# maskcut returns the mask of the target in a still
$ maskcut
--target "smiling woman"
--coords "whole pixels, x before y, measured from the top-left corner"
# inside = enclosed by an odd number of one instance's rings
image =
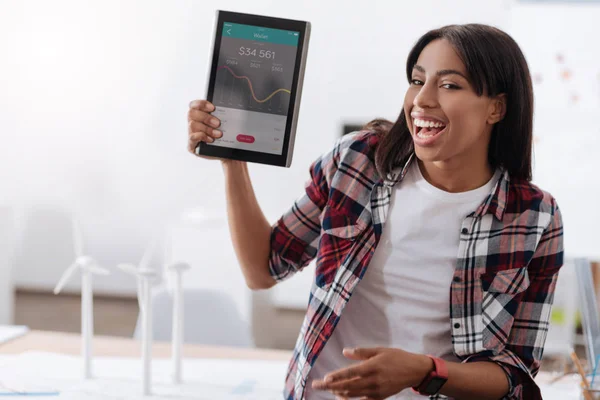
[[[481,25],[463,26],[450,26],[429,32],[418,41],[408,56],[406,72],[410,86],[405,97],[404,109],[388,135],[384,135],[378,148],[376,158],[380,172],[385,173],[406,162],[414,150],[422,163],[424,174],[445,174],[458,175],[456,168],[478,172],[481,176],[473,181],[475,185],[486,182],[497,167],[505,168],[512,177],[531,180],[531,165],[533,110],[533,96],[531,79],[528,66],[520,49],[511,37],[498,29]],[[435,121],[444,125],[444,131],[419,132],[419,126],[423,126],[428,121]],[[446,188],[459,191],[464,188]]]
[[[540,366],[558,272],[563,264],[563,235],[561,214],[553,196],[531,184],[532,90],[528,67],[518,45],[505,33],[488,25],[452,25],[425,33],[410,52],[406,68],[409,85],[398,121],[374,120],[358,133],[343,136],[332,150],[313,162],[305,194],[270,228],[256,200],[245,164],[224,160],[230,231],[238,259],[249,287],[256,289],[267,288],[294,275],[316,257],[315,275],[307,312],[289,369],[285,390],[285,399],[331,400],[337,398],[388,399],[456,398],[465,399],[542,399],[533,378]],[[194,101],[188,114],[190,149],[213,134],[207,124],[215,107],[206,101]]]

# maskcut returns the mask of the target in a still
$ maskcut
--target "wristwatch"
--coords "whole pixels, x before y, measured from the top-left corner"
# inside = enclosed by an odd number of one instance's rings
[[[439,358],[430,355],[428,356],[434,363],[434,370],[430,372],[425,378],[417,387],[413,387],[413,390],[419,394],[424,395],[433,395],[438,394],[441,389],[448,379],[448,372],[447,367],[445,361]]]

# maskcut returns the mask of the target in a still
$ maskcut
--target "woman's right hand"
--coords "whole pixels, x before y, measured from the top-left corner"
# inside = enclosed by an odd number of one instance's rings
[[[211,143],[216,139],[222,137],[222,132],[217,129],[221,123],[219,119],[210,114],[215,110],[215,106],[210,102],[206,100],[194,100],[189,104],[188,119],[188,151],[196,156],[196,148],[200,142]],[[204,158],[215,159],[214,157],[208,157],[200,156]]]

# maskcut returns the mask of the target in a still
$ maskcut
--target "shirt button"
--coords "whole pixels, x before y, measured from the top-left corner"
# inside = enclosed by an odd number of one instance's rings
[[[462,234],[466,234],[469,233],[468,229],[466,228],[462,228],[461,232]]]
[[[456,275],[453,279],[454,282],[458,283],[462,281],[463,280],[459,277],[457,276]]]
[[[460,324],[459,323],[455,323],[454,326],[455,330],[456,329],[460,328]]]

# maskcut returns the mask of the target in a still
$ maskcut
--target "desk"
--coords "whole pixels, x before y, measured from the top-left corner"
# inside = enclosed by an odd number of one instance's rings
[[[75,334],[40,331],[31,331],[25,335],[0,345],[0,355],[18,354],[27,351],[55,352],[70,355],[80,355],[80,336]],[[188,344],[183,346],[182,353],[186,358],[248,359],[257,360],[288,361],[292,352],[286,351],[263,349],[255,349],[209,346]],[[130,338],[124,338],[97,336],[94,339],[94,355],[109,357],[139,357],[141,353],[140,343]],[[544,383],[551,378],[548,374],[540,373],[538,377],[544,392],[544,398],[549,400],[558,399],[562,400],[569,399],[578,399],[578,396],[568,397],[561,392],[555,393],[551,387]],[[164,343],[156,342],[153,347],[153,358],[169,358],[171,353],[170,343]]]
[[[80,347],[81,341],[79,334],[37,331],[31,331],[25,335],[0,345],[0,357],[5,356],[8,362],[0,368],[6,393],[25,391],[35,398],[46,399],[34,393],[64,394],[65,398],[72,399],[88,398],[93,399],[142,399],[141,392],[141,343],[130,338],[96,336],[93,341],[94,353],[94,379],[84,380],[81,375]],[[236,399],[258,398],[277,399],[281,397],[287,361],[291,358],[291,352],[287,351],[184,344],[182,349],[184,376],[184,382],[180,385],[172,384],[171,348],[168,342],[157,342],[153,344],[152,392],[156,399],[183,399],[210,398],[224,398],[237,391],[241,391]],[[13,355],[18,355],[15,359],[8,358]]]
[[[80,335],[76,334],[42,331],[30,331],[25,335],[0,345],[0,355],[17,354],[28,351],[54,352],[69,355],[79,355],[81,350]],[[212,346],[184,344],[182,350],[183,356],[189,358],[218,358],[286,361],[291,358],[292,353],[288,351],[261,349],[254,349]],[[141,345],[138,341],[128,338],[123,338],[103,336],[95,336],[93,342],[93,356],[116,357],[141,357]],[[171,343],[155,342],[153,348],[153,358],[169,358],[171,354]]]

